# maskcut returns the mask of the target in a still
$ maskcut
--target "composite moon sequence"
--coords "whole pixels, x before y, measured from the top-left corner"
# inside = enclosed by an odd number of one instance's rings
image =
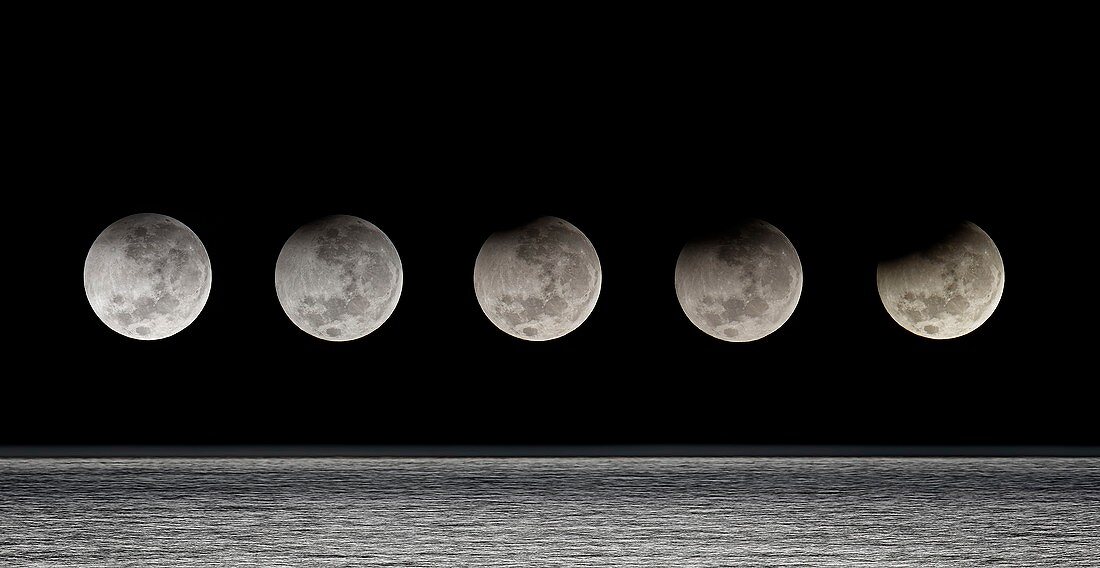
[[[992,239],[977,225],[967,222],[958,226],[929,248],[892,261],[880,263],[877,272],[877,285],[881,301],[889,314],[903,328],[920,336],[933,339],[952,339],[969,333],[980,327],[992,314],[1002,297],[1004,284],[1004,265],[1000,253]]]
[[[197,235],[181,222],[165,215],[146,213],[125,217],[108,226],[94,241],[88,253],[84,268],[84,284],[88,301],[99,319],[111,329],[127,337],[142,340],[162,339],[177,333],[192,323],[205,306],[211,289],[212,271],[208,253]]]
[[[517,338],[533,341],[543,341],[562,337],[579,327],[590,315],[597,301],[602,285],[602,268],[594,246],[579,229],[563,219],[552,217],[543,217],[517,229],[495,233],[485,242],[476,258],[473,278],[476,297],[487,318],[502,331]]]
[[[403,275],[401,260],[393,243],[378,227],[361,218],[345,215],[334,215],[317,220],[298,229],[283,246],[276,263],[275,283],[278,299],[285,313],[296,326],[315,337],[330,341],[349,341],[363,337],[379,328],[394,312],[402,291]]]
[[[84,281],[87,298],[98,318],[115,332],[134,339],[152,340],[170,337],[193,323],[206,304],[211,288],[211,262],[203,243],[187,226],[169,216],[147,213],[124,217],[104,229],[94,241],[85,260]],[[403,290],[402,262],[390,238],[371,222],[354,216],[335,215],[308,223],[292,234],[281,249],[275,267],[275,289],[281,307],[295,325],[312,336],[329,341],[351,341],[373,332],[392,316]],[[494,233],[483,244],[474,262],[474,292],[484,315],[500,330],[522,340],[543,341],[560,338],[581,326],[593,311],[602,287],[602,266],[593,244],[577,227],[557,217],[543,217],[516,229]],[[683,311],[692,324],[710,336],[728,342],[753,342],[774,333],[790,318],[798,305],[803,285],[802,263],[793,244],[777,227],[760,220],[749,220],[683,246],[675,266],[675,293]],[[1004,266],[1000,251],[986,232],[967,221],[944,233],[933,245],[904,257],[878,263],[876,281],[881,303],[895,322],[917,336],[935,339],[953,339],[974,331],[992,316],[1004,291]]]
[[[722,233],[688,243],[681,251],[675,267],[675,290],[682,309],[693,324],[712,337],[731,342],[746,342],[760,339],[779,329],[793,313],[800,297],[803,283],[802,266],[794,246],[779,229],[762,220],[751,220],[730,228]]]

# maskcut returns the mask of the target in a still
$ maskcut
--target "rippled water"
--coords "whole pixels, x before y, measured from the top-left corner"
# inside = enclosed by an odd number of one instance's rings
[[[846,566],[1100,566],[1100,459],[808,459],[804,458],[388,459],[0,459],[0,566]]]

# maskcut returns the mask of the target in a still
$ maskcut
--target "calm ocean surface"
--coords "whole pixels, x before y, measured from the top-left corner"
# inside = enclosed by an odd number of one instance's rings
[[[651,566],[674,567],[705,566],[1100,566],[1100,459],[704,458],[454,459],[0,459],[0,566],[264,566]]]

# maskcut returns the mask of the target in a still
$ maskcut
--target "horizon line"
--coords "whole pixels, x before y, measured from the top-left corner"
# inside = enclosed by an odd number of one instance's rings
[[[341,444],[306,445],[266,444],[188,445],[104,445],[13,445],[0,445],[0,458],[234,458],[277,458],[374,457],[378,458],[513,457],[571,458],[576,457],[872,457],[1100,457],[1100,446],[1056,445],[907,445],[806,444],[794,445],[742,444],[614,444],[573,445],[463,444],[373,444],[363,445]]]

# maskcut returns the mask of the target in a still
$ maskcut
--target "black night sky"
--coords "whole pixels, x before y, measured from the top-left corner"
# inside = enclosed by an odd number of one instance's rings
[[[15,277],[18,325],[3,386],[0,444],[476,443],[541,444],[675,443],[1096,444],[1100,439],[1079,353],[1065,337],[1085,273],[1069,266],[1073,204],[1064,197],[1048,128],[1054,109],[1039,100],[1043,70],[1022,62],[1013,46],[979,53],[976,46],[865,49],[841,41],[763,49],[755,55],[711,45],[620,43],[522,52],[491,45],[411,46],[350,56],[336,45],[305,50],[263,43],[212,46],[199,40],[147,49],[102,36],[82,44],[46,47],[22,117],[33,123],[20,150],[32,172],[13,185],[28,201],[10,210],[29,272]],[[87,248],[106,225],[135,212],[163,212],[190,226],[211,256],[214,287],[197,322],[165,341],[138,342],[116,334],[98,320],[85,299],[81,275]],[[406,283],[395,313],[378,331],[351,343],[326,343],[300,332],[285,316],[274,294],[273,273],[279,249],[294,229],[335,212],[363,217],[387,232],[402,257]],[[587,234],[600,256],[605,281],[593,314],[578,330],[554,342],[526,343],[499,332],[481,313],[471,286],[474,258],[488,234],[543,215],[562,216]],[[780,227],[797,248],[806,276],[801,302],[786,326],[759,342],[737,344],[716,341],[695,328],[682,313],[672,286],[676,258],[686,239],[747,215]],[[973,220],[994,239],[1004,258],[1007,285],[1000,305],[985,326],[955,341],[924,340],[896,326],[882,307],[875,288],[875,263],[920,242],[941,224]]]

